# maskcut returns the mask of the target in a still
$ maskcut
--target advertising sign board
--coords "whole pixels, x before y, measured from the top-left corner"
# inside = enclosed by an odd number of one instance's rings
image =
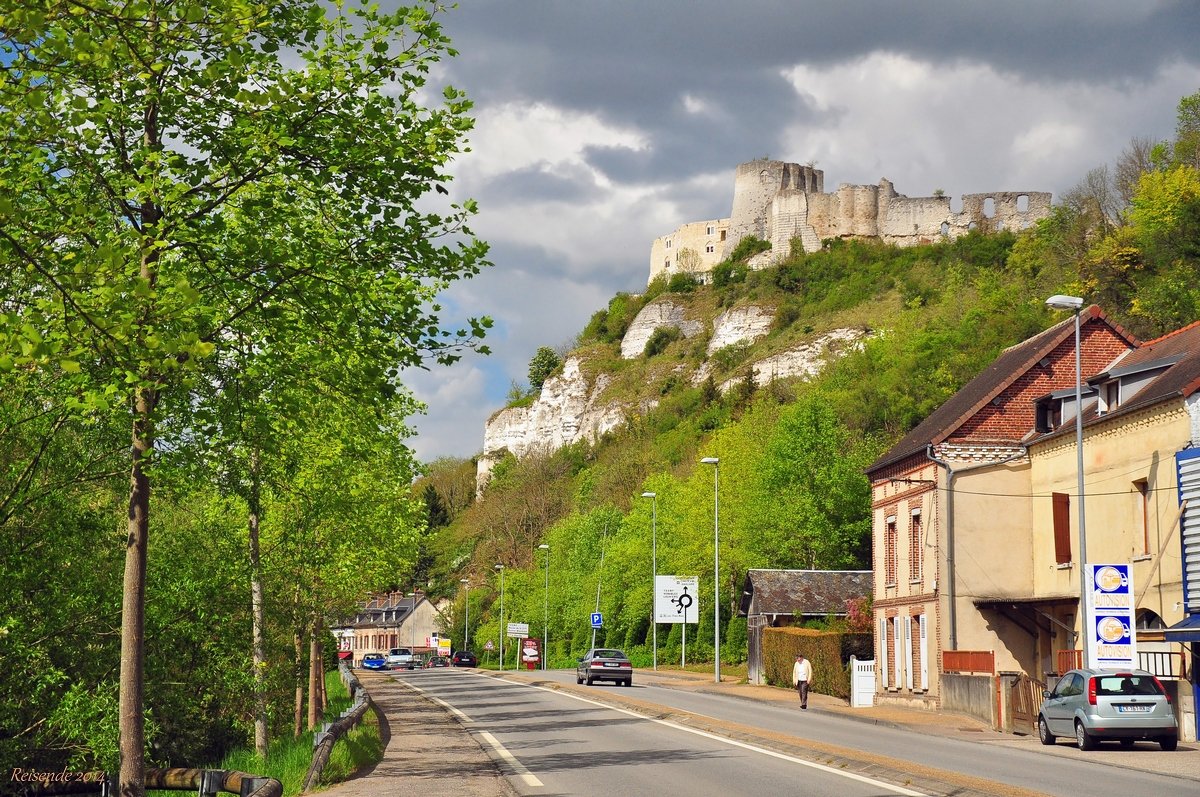
[[[1085,568],[1087,584],[1086,621],[1087,635],[1085,641],[1088,645],[1092,664],[1097,667],[1136,668],[1138,664],[1132,568],[1130,564],[1089,564]]]

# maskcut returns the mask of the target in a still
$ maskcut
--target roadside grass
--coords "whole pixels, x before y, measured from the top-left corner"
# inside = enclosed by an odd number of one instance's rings
[[[313,732],[307,731],[296,737],[284,735],[271,742],[265,761],[251,748],[239,748],[231,751],[216,765],[207,765],[203,768],[241,771],[248,774],[275,778],[282,783],[284,797],[299,795],[313,757]],[[341,782],[369,768],[382,758],[383,747],[378,718],[373,709],[368,711],[359,725],[336,743],[320,780],[322,787]],[[325,674],[328,704],[325,714],[328,721],[333,721],[353,703],[336,670]],[[154,797],[169,797],[182,793],[178,791],[155,790],[146,792]]]

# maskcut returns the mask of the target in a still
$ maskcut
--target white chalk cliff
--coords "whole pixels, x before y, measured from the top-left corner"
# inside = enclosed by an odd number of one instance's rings
[[[531,406],[506,408],[494,414],[485,425],[483,453],[477,464],[477,489],[482,491],[496,462],[507,452],[519,458],[535,451],[552,451],[581,440],[592,442],[621,425],[630,415],[648,413],[658,402],[648,399],[634,406],[616,403],[601,403],[600,398],[612,379],[604,373],[589,381],[579,358],[570,355],[563,364],[562,373],[548,378]],[[860,344],[867,333],[860,329],[837,329],[785,352],[778,353],[752,364],[755,383],[761,386],[775,379],[797,377],[808,378],[818,373],[828,360]],[[631,324],[622,341],[621,354],[626,360],[642,356],[650,336],[660,327],[678,327],[686,338],[705,333],[706,323],[687,317],[685,306],[662,297],[643,308]],[[773,307],[745,306],[729,310],[713,321],[713,333],[706,350],[709,355],[721,348],[755,340],[767,334],[774,315]],[[692,384],[701,384],[713,369],[711,358],[689,376]],[[718,386],[723,393],[742,379],[736,376]]]

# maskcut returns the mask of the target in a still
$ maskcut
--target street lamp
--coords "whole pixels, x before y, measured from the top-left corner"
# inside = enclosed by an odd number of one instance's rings
[[[701,459],[701,464],[710,464],[714,466],[714,675],[716,683],[720,683],[720,605],[719,592],[719,501],[718,497],[719,475],[719,457],[706,457]]]
[[[656,599],[657,591],[656,578],[657,574],[656,561],[656,492],[642,492],[642,497],[652,499],[652,591],[651,596],[653,653],[652,654],[653,670],[657,671],[657,642],[656,633],[657,629],[656,614]]]
[[[410,625],[410,654],[415,657],[416,653],[415,638],[415,618],[416,596],[416,592],[412,592],[407,594],[410,599],[410,611],[408,616],[408,620]]]
[[[548,592],[549,570],[549,556],[550,546],[547,544],[540,544],[538,548],[545,551],[545,575],[544,598],[544,615],[543,632],[542,655],[542,668],[544,672],[547,668],[548,648]]]
[[[469,580],[463,577],[459,582],[464,585],[465,594],[464,605],[464,636],[463,651],[469,651]]]
[[[500,584],[500,640],[499,644],[500,652],[500,670],[503,671],[504,657],[504,641],[505,637],[504,614],[504,566],[501,564],[496,564],[493,568],[499,572]]]
[[[1092,665],[1090,659],[1090,634],[1087,624],[1086,602],[1087,598],[1085,501],[1082,417],[1083,409],[1082,400],[1081,351],[1080,314],[1083,304],[1083,298],[1064,295],[1054,295],[1046,300],[1046,305],[1055,309],[1070,310],[1074,313],[1075,353],[1075,413],[1078,491],[1078,522],[1080,569],[1080,626],[1082,637],[1082,665],[1089,669]]]

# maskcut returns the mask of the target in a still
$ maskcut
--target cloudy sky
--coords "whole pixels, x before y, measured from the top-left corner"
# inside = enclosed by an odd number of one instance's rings
[[[457,317],[491,315],[490,356],[469,355],[453,367],[406,374],[406,382],[430,410],[414,420],[414,448],[424,462],[443,456],[469,457],[482,450],[484,422],[504,404],[511,383],[527,384],[528,362],[538,347],[567,344],[618,291],[639,292],[647,282],[650,242],[685,222],[729,216],[735,166],[759,157],[817,165],[824,173],[827,192],[841,183],[869,184],[886,177],[905,196],[928,196],[940,187],[950,196],[1001,190],[1053,191],[1056,198],[1096,166],[1112,164],[1133,137],[1169,139],[1179,98],[1200,90],[1200,9],[1193,0],[1008,0],[1004,2],[865,0],[613,1],[465,0],[441,18],[459,53],[437,77],[463,89],[476,102],[470,152],[455,163],[454,199],[475,198],[481,207],[472,229],[491,244],[492,269],[448,292],[445,305]]]

